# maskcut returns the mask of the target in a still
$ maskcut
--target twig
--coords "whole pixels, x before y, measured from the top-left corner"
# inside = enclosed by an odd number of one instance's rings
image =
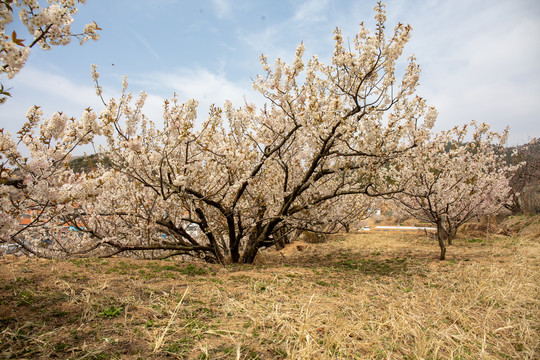
[[[165,337],[178,312],[179,308],[183,301],[190,287],[186,287],[186,290],[177,304],[168,322],[166,327],[159,338],[157,340],[153,351],[154,353],[158,352],[162,345]]]

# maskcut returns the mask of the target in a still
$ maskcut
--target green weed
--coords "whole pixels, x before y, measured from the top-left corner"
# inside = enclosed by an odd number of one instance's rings
[[[123,306],[117,307],[113,305],[109,306],[111,307],[105,308],[98,314],[101,316],[105,318],[114,318],[120,316],[124,308]]]

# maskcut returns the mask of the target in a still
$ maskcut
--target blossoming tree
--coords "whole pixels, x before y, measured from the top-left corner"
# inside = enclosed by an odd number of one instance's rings
[[[408,153],[401,171],[402,181],[407,181],[404,193],[394,194],[393,198],[403,211],[416,218],[433,224],[437,230],[437,237],[440,248],[440,259],[444,261],[446,254],[446,241],[450,246],[460,226],[474,217],[493,213],[501,209],[509,197],[509,175],[515,169],[506,163],[501,147],[505,143],[508,129],[502,135],[491,131],[489,125],[473,123],[439,133],[427,142],[417,147]],[[467,141],[467,133],[472,129],[472,141]]]
[[[48,119],[43,119],[41,110],[36,105],[26,113],[27,121],[17,135],[17,142],[14,141],[9,133],[0,128],[0,193],[1,197],[0,242],[15,242],[35,255],[48,256],[38,246],[48,242],[65,229],[62,226],[61,215],[72,213],[78,204],[96,194],[96,187],[92,182],[92,176],[85,174],[74,174],[69,165],[71,154],[76,147],[91,141],[95,133],[99,131],[96,114],[87,109],[79,120],[68,118],[65,114],[57,113]],[[24,147],[29,154],[25,156],[18,150]],[[64,246],[57,242],[56,246]]]
[[[76,0],[48,0],[48,6],[44,6],[37,0],[0,0],[0,62],[0,76],[6,75],[11,79],[20,71],[26,62],[31,49],[37,45],[46,50],[58,45],[68,45],[73,37],[79,39],[81,45],[89,39],[95,40],[99,38],[98,30],[102,30],[95,23],[87,24],[81,33],[73,33],[71,29],[73,17],[78,11]],[[14,14],[19,17],[23,25],[27,28],[28,32],[33,39],[27,41],[19,37],[16,31],[6,33],[8,25],[12,23]],[[0,102],[4,102],[10,94],[0,82]],[[85,4],[86,0],[78,0],[77,3]]]
[[[203,124],[197,124],[197,101],[180,102],[176,97],[164,102],[163,123],[157,124],[143,115],[144,93],[135,99],[125,83],[120,98],[104,100],[105,109],[98,115],[88,109],[78,121],[63,118],[61,114],[40,121],[38,137],[28,135],[38,128],[38,120],[31,120],[19,138],[31,147],[46,147],[49,152],[38,161],[22,158],[7,135],[3,136],[2,155],[13,164],[33,164],[21,167],[22,190],[27,192],[26,201],[48,209],[39,219],[33,214],[37,231],[39,222],[68,224],[80,231],[60,234],[50,226],[47,235],[55,239],[47,249],[41,249],[24,234],[30,233],[15,229],[13,221],[4,236],[41,254],[52,255],[63,252],[107,256],[119,253],[139,253],[162,257],[182,254],[202,257],[208,261],[252,263],[261,248],[272,246],[296,228],[330,232],[333,224],[356,216],[369,206],[368,198],[402,191],[401,184],[387,179],[397,178],[395,162],[425,139],[437,113],[415,94],[419,76],[419,68],[414,58],[410,58],[400,82],[395,79],[396,62],[410,36],[411,26],[398,24],[389,38],[384,32],[386,18],[383,4],[376,8],[377,29],[371,34],[362,24],[352,50],[344,44],[341,31],[336,28],[334,54],[327,66],[315,56],[305,63],[303,43],[298,46],[292,66],[278,59],[272,67],[265,56],[260,57],[264,73],[254,81],[254,86],[269,102],[261,110],[250,104],[235,108],[229,101],[222,107],[213,106]],[[96,135],[104,136],[107,145],[100,148],[100,154],[107,157],[109,163],[88,174],[75,174],[65,166],[71,147]],[[39,189],[44,168],[56,170]],[[99,75],[94,68],[97,94],[103,96],[98,80]],[[3,212],[14,207],[6,201],[2,206]]]

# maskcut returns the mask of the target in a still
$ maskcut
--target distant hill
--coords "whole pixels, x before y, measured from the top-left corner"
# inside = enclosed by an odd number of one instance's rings
[[[93,154],[91,155],[74,157],[69,163],[70,168],[74,171],[78,173],[85,172],[90,172],[97,168],[96,167],[100,165],[109,166],[111,165],[110,159],[106,155],[98,154]]]

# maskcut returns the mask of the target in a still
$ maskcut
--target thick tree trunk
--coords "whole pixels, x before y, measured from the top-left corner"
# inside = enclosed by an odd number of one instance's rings
[[[234,247],[230,249],[231,255],[231,259],[233,263],[238,263],[240,259],[240,255],[238,247]]]
[[[258,248],[256,245],[256,243],[252,243],[250,242],[244,251],[242,257],[242,263],[247,264],[251,264],[253,263],[258,252]]]
[[[242,255],[242,263],[249,264],[253,263],[258,252],[260,247],[275,245],[270,239],[270,235],[272,235],[274,231],[276,226],[280,223],[280,220],[274,220],[262,227],[257,232],[253,233],[249,239],[247,244]]]

